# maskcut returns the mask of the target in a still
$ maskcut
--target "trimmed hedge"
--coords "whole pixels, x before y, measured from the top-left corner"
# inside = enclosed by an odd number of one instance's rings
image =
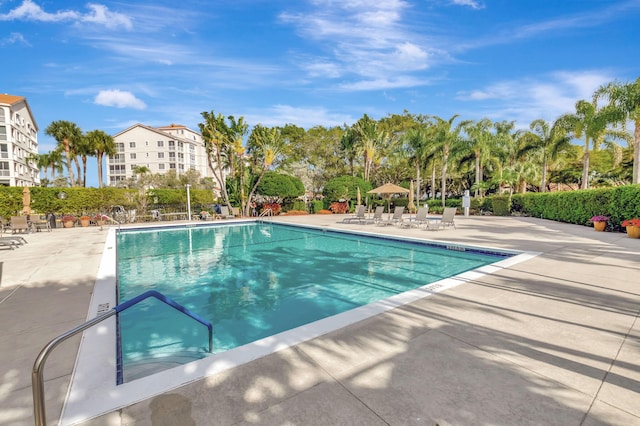
[[[626,185],[621,187],[589,190],[568,191],[564,192],[516,194],[512,196],[512,211],[523,215],[582,225],[591,225],[590,218],[597,215],[604,215],[610,217],[609,224],[615,227],[619,227],[622,221],[632,218],[640,218],[640,185]]]

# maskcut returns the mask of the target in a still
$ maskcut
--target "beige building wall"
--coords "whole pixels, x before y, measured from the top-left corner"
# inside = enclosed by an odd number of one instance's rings
[[[39,186],[40,182],[39,170],[35,161],[28,160],[31,155],[38,154],[37,125],[25,97],[0,94],[0,185],[7,186]]]
[[[179,176],[189,170],[197,170],[202,177],[214,177],[208,166],[206,151],[200,134],[182,125],[173,125],[156,128],[141,124],[137,124],[113,136],[117,150],[117,155],[107,157],[107,184],[113,186],[119,182],[132,177],[134,168],[138,166],[145,166],[154,174],[163,174],[174,169]]]

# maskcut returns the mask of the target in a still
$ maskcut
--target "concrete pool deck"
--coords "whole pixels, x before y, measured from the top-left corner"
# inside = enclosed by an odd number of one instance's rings
[[[640,241],[627,238],[625,234],[594,232],[592,228],[530,218],[456,217],[457,229],[431,231],[339,223],[341,216],[315,216],[279,217],[274,220],[406,236],[507,249],[541,252],[541,256],[246,364],[86,422],[91,425],[286,424],[322,425],[333,424],[452,424],[592,424],[640,425]],[[0,425],[32,425],[31,369],[38,352],[50,339],[84,321],[107,232],[94,228],[63,229],[27,235],[28,244],[15,250],[0,250]],[[58,420],[79,345],[78,337],[59,346],[46,363],[47,418],[52,425]]]

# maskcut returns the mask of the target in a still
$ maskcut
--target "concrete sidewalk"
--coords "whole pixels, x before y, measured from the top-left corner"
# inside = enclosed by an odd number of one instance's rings
[[[285,424],[314,425],[345,424],[420,424],[431,425],[524,424],[593,425],[597,424],[640,425],[640,279],[640,241],[627,238],[625,234],[594,232],[592,228],[530,218],[456,217],[457,230],[429,231],[339,223],[340,215],[280,217],[273,220],[368,231],[543,253],[533,259],[249,363],[87,422],[92,425]],[[95,228],[62,229],[25,236],[30,243],[16,250],[0,250],[2,273],[0,284],[0,376],[0,425],[32,425],[30,374],[34,358],[47,341],[84,320],[106,233]],[[75,339],[58,348],[46,364],[47,413],[52,425],[58,418],[80,339]]]

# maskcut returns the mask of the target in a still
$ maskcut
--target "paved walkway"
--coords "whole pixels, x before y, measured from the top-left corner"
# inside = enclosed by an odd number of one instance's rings
[[[469,244],[541,252],[540,256],[506,269],[249,363],[87,422],[92,425],[190,425],[272,424],[323,425],[345,424],[504,425],[523,424],[594,425],[599,424],[640,425],[640,256],[640,241],[615,233],[596,233],[590,228],[530,218],[456,217],[458,228],[436,231],[340,224],[338,215],[322,216],[279,217],[275,220],[364,230]],[[0,425],[32,425],[30,371],[37,353],[48,340],[84,320],[106,233],[95,228],[63,229],[27,235],[29,244],[14,251],[0,250],[0,378]],[[65,395],[79,339],[61,345],[47,362],[46,379],[48,420],[55,424]]]

